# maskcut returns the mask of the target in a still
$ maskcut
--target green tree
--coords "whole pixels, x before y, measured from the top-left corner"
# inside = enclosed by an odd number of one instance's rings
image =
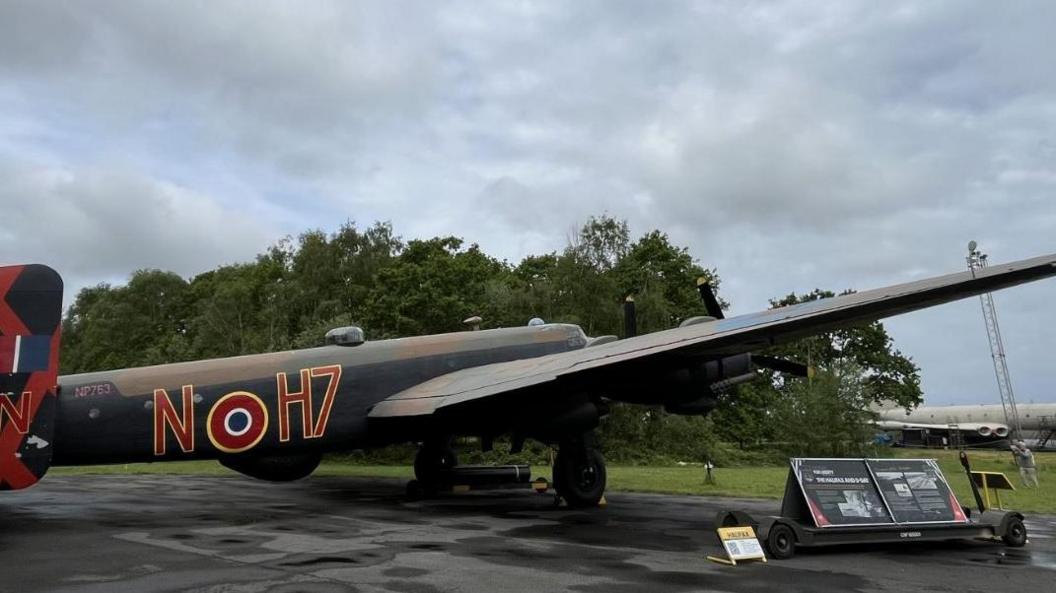
[[[720,397],[720,404],[710,417],[719,436],[725,441],[735,444],[741,449],[746,449],[773,441],[780,421],[774,416],[775,405],[783,398],[783,393],[761,377],[760,379],[740,386],[735,390]]]
[[[352,221],[343,224],[335,234],[328,235],[320,229],[304,233],[299,237],[297,246],[289,260],[288,289],[291,312],[297,312],[293,332],[298,333],[310,326],[314,327],[322,321],[337,319],[344,314],[347,323],[362,316],[376,275],[393,263],[403,246],[401,240],[395,236],[390,224],[379,222],[361,232]]]
[[[867,428],[871,405],[891,400],[902,406],[916,406],[921,400],[919,368],[897,349],[881,323],[874,322],[823,333],[770,348],[760,353],[806,363],[817,372],[815,379],[788,378],[769,371],[761,371],[761,380],[742,386],[720,400],[720,406],[714,413],[716,425],[723,439],[746,446],[766,442],[781,442],[787,447],[795,447],[791,440],[817,447],[813,453],[828,454],[822,444],[825,438],[837,439],[832,446],[846,447],[861,436],[861,431]],[[833,297],[833,292],[816,290],[806,295],[790,295],[770,302],[773,308]],[[803,435],[812,430],[823,437],[802,441]]]
[[[696,287],[697,278],[705,278],[717,292],[720,281],[715,270],[706,270],[695,261],[686,248],[672,245],[667,235],[654,229],[632,244],[613,269],[619,291],[626,295],[634,295],[638,308],[639,333],[647,333],[675,327],[683,320],[689,317],[706,314]]]
[[[358,230],[353,222],[346,222],[331,238],[330,244],[335,253],[340,284],[334,288],[339,292],[341,305],[339,313],[347,313],[349,323],[362,317],[376,275],[383,269],[391,265],[404,247],[402,240],[396,236],[390,223],[377,222],[362,232]]]
[[[201,357],[222,357],[262,352],[272,347],[285,343],[285,337],[276,338],[274,327],[265,322],[262,313],[267,310],[267,294],[259,263],[225,266],[193,278],[191,289],[198,309],[191,323],[195,352]]]
[[[628,251],[630,238],[629,226],[625,220],[620,221],[606,215],[599,217],[591,217],[570,240],[567,252],[573,255],[587,266],[601,273],[606,272],[615,267]]]
[[[912,359],[902,354],[894,345],[881,322],[873,322],[823,333],[772,348],[765,353],[800,361],[822,370],[842,369],[851,362],[861,375],[861,380],[868,389],[869,403],[893,402],[902,407],[915,407],[923,400],[920,385],[919,369]],[[772,308],[814,301],[835,296],[833,292],[817,289],[805,295],[791,294],[781,299],[771,302]],[[854,291],[844,291],[841,295],[852,294]]]
[[[656,231],[647,233],[631,244],[627,223],[604,217],[590,219],[580,230],[576,238],[561,256],[551,260],[535,260],[519,271],[521,275],[536,278],[552,278],[559,290],[557,308],[568,315],[566,320],[580,324],[588,334],[623,334],[622,302],[630,294],[635,297],[639,334],[669,329],[689,317],[706,313],[696,289],[696,279],[703,276],[716,288],[720,281],[714,270],[706,270],[695,261],[686,248],[673,245],[666,234]],[[715,452],[712,422],[706,418],[671,415],[658,408],[615,404],[599,430],[599,437],[604,447],[622,460],[635,462],[659,456],[671,459],[699,461]]]
[[[598,432],[599,443],[609,459],[617,462],[634,464],[656,462],[701,462],[707,459],[714,460],[720,449],[712,420],[708,417],[671,415],[658,408],[616,404],[604,420]]]
[[[489,309],[487,298],[489,281],[509,274],[508,265],[484,254],[476,243],[463,250],[463,240],[453,237],[425,240],[412,240],[391,265],[378,270],[364,310],[365,327],[377,338],[438,333],[463,329],[462,320],[474,315],[488,315]]]
[[[612,270],[629,249],[629,231],[627,223],[606,216],[590,218],[570,240],[565,250],[556,260],[551,273],[553,306],[558,313],[557,318],[548,320],[579,324],[588,335],[618,334],[622,324],[619,307],[622,299]]]
[[[135,271],[126,286],[114,287],[104,284],[81,290],[64,319],[62,364],[63,372],[74,373],[153,364],[186,359],[193,355],[187,340],[187,322],[190,311],[187,282],[176,274],[154,270]]]
[[[774,437],[784,451],[791,456],[813,456],[836,457],[861,455],[866,449],[871,432],[868,423],[872,416],[867,406],[875,397],[862,369],[852,361],[843,359],[818,372],[810,381],[800,381],[790,384],[785,391],[786,396],[775,400],[771,417],[775,420]]]

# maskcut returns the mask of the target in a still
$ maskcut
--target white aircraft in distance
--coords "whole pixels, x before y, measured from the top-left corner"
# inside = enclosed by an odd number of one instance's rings
[[[902,431],[904,444],[926,444],[926,435],[949,439],[955,432],[967,445],[1004,445],[1003,441],[1009,437],[1010,432],[1002,406],[998,404],[976,404],[972,405],[922,406],[912,410],[900,408],[886,408],[878,411],[879,417],[875,424],[884,431]],[[1035,449],[1056,445],[1056,403],[1017,404],[1017,408],[1024,439],[1033,440]]]

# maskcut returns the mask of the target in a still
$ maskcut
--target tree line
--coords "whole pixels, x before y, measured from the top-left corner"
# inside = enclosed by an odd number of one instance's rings
[[[563,251],[528,256],[515,265],[488,255],[480,247],[453,236],[403,241],[387,222],[361,228],[350,221],[331,234],[317,229],[278,242],[249,262],[223,266],[187,279],[166,270],[136,270],[125,285],[102,284],[81,290],[64,317],[62,367],[65,374],[318,346],[329,328],[348,325],[362,326],[369,340],[463,330],[462,319],[481,315],[484,328],[523,325],[531,318],[579,324],[588,335],[623,334],[622,302],[630,294],[636,299],[639,334],[668,329],[691,316],[707,314],[696,290],[696,279],[704,276],[717,291],[722,283],[716,268],[705,268],[684,247],[673,245],[667,235],[655,229],[632,240],[627,223],[604,215],[590,219],[572,235]],[[599,437],[608,457],[623,462],[712,459],[720,463],[738,463],[789,454],[839,455],[858,452],[869,441],[868,406],[886,399],[908,407],[920,402],[919,368],[896,348],[880,322],[831,332],[770,349],[769,354],[807,363],[817,370],[811,379],[790,379],[771,372],[724,395],[717,410],[706,418],[669,415],[658,409],[617,405],[603,423]],[[772,307],[831,297],[832,292],[817,290],[773,299]]]

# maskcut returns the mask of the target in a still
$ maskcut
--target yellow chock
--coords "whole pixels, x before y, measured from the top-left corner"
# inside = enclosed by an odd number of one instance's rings
[[[597,505],[599,508],[603,508],[607,507],[607,502],[606,497],[602,496]]]

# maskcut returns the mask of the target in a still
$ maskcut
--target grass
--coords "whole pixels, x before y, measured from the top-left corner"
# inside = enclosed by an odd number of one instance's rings
[[[1002,507],[1028,512],[1056,514],[1056,452],[1035,453],[1040,488],[1022,488],[1018,470],[1009,451],[976,451],[968,453],[972,470],[1003,472],[1017,489],[1013,492],[1004,491],[1000,492]],[[962,504],[974,506],[974,501],[968,480],[960,463],[956,451],[922,451],[902,457],[936,458]]]
[[[788,469],[784,466],[718,468],[714,470],[715,484],[705,484],[703,467],[691,466],[610,466],[608,470],[609,490],[696,495],[766,498],[778,498],[782,496]],[[1001,451],[976,451],[969,453],[973,470],[1004,472],[1018,489],[1014,492],[1002,492],[1001,499],[1004,507],[1028,512],[1056,514],[1056,453],[1036,453],[1041,489],[1020,488],[1018,472],[1009,453]],[[140,474],[231,475],[236,474],[212,461],[179,462],[54,468],[49,473],[56,475],[117,475]],[[974,506],[971,491],[955,451],[909,451],[893,450],[891,456],[904,457],[936,458],[962,504]],[[378,465],[358,465],[338,460],[326,460],[314,475],[333,476],[411,478],[414,471],[408,466]],[[548,469],[536,473],[549,476]]]
[[[753,467],[717,468],[713,470],[715,484],[705,483],[705,470],[700,466],[676,466],[662,467],[640,466],[609,466],[608,471],[608,486],[609,490],[677,494],[764,498],[780,498],[783,494],[787,471],[787,467]]]

